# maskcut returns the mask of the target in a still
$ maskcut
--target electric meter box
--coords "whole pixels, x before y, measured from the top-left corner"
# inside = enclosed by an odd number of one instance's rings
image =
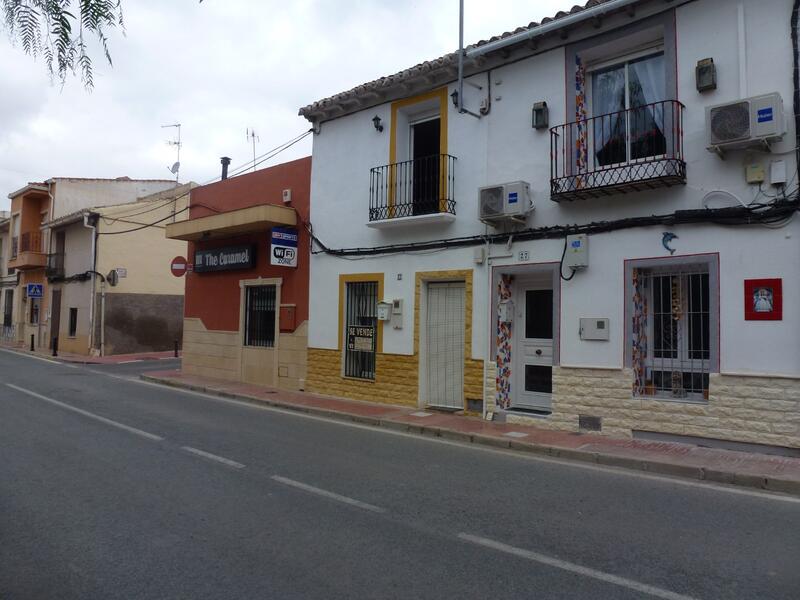
[[[588,236],[585,234],[571,235],[566,237],[566,243],[567,247],[563,262],[564,266],[574,270],[587,268],[589,265],[589,259]]]
[[[586,340],[609,341],[609,318],[579,318],[579,336],[581,340]]]

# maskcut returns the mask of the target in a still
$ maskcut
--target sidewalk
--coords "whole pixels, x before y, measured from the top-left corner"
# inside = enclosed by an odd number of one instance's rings
[[[0,348],[11,350],[24,354],[71,363],[84,364],[120,364],[150,360],[165,360],[174,358],[174,350],[159,352],[151,352],[128,354],[124,354],[102,357],[76,354],[63,352],[59,351],[57,357],[52,357],[52,351],[45,351],[41,349],[33,352],[19,344],[0,343]],[[178,353],[180,358],[181,352]]]
[[[391,429],[555,457],[660,474],[769,490],[800,496],[800,458],[794,458],[707,448],[687,444],[611,438],[598,435],[553,431],[504,423],[488,422],[478,418],[393,405],[346,400],[184,374],[176,370],[150,372],[140,377],[144,380],[225,397],[260,402],[276,407]]]

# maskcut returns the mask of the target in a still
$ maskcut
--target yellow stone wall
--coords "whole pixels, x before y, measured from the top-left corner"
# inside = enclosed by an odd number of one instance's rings
[[[374,381],[342,377],[342,351],[336,350],[309,348],[306,390],[311,392],[344,398],[417,407],[419,392],[418,356],[381,353],[376,355],[376,376]],[[464,398],[477,399],[482,398],[483,381],[483,360],[465,360],[464,383]]]
[[[578,431],[578,414],[602,417],[602,434],[620,437],[631,437],[634,430],[800,448],[800,382],[799,378],[710,374],[709,402],[698,403],[671,401],[632,396],[633,373],[628,369],[593,369],[553,367],[553,413],[547,418],[533,418],[509,414],[509,422],[570,431]]]

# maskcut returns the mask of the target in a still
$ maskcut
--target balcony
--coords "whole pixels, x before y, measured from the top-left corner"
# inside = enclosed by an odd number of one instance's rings
[[[454,169],[456,158],[452,156],[443,154],[430,156],[372,168],[370,172],[370,197],[368,226],[378,228],[391,227],[414,223],[449,223],[455,219]]]
[[[45,273],[46,277],[51,281],[63,279],[65,275],[64,260],[64,253],[52,253],[47,256],[47,263]]]
[[[686,175],[683,141],[683,119],[684,105],[674,99],[649,104],[622,111],[585,119],[551,128],[551,199],[558,202],[592,198],[686,184]]]
[[[13,238],[12,243],[12,257],[9,261],[9,268],[20,269],[20,270],[42,268],[46,266],[47,262],[47,256],[42,253],[42,232],[36,231],[23,233],[19,238],[16,244],[17,238]]]

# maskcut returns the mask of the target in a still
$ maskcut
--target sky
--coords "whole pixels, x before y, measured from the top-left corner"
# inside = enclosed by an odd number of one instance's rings
[[[43,62],[25,55],[0,26],[0,211],[9,209],[7,194],[31,182],[56,177],[90,177],[173,178],[167,167],[176,161],[175,130],[161,125],[181,123],[181,181],[209,182],[220,174],[219,156],[231,156],[234,167],[253,160],[253,147],[246,131],[255,130],[257,156],[303,133],[310,125],[296,113],[301,106],[458,49],[458,1],[318,0],[171,0],[123,0],[125,31],[110,34],[113,68],[94,53],[94,91],[86,91],[78,77],[70,77],[64,85],[50,80]],[[570,8],[576,0],[465,0],[465,44],[475,42]],[[311,154],[310,136],[258,168]]]

